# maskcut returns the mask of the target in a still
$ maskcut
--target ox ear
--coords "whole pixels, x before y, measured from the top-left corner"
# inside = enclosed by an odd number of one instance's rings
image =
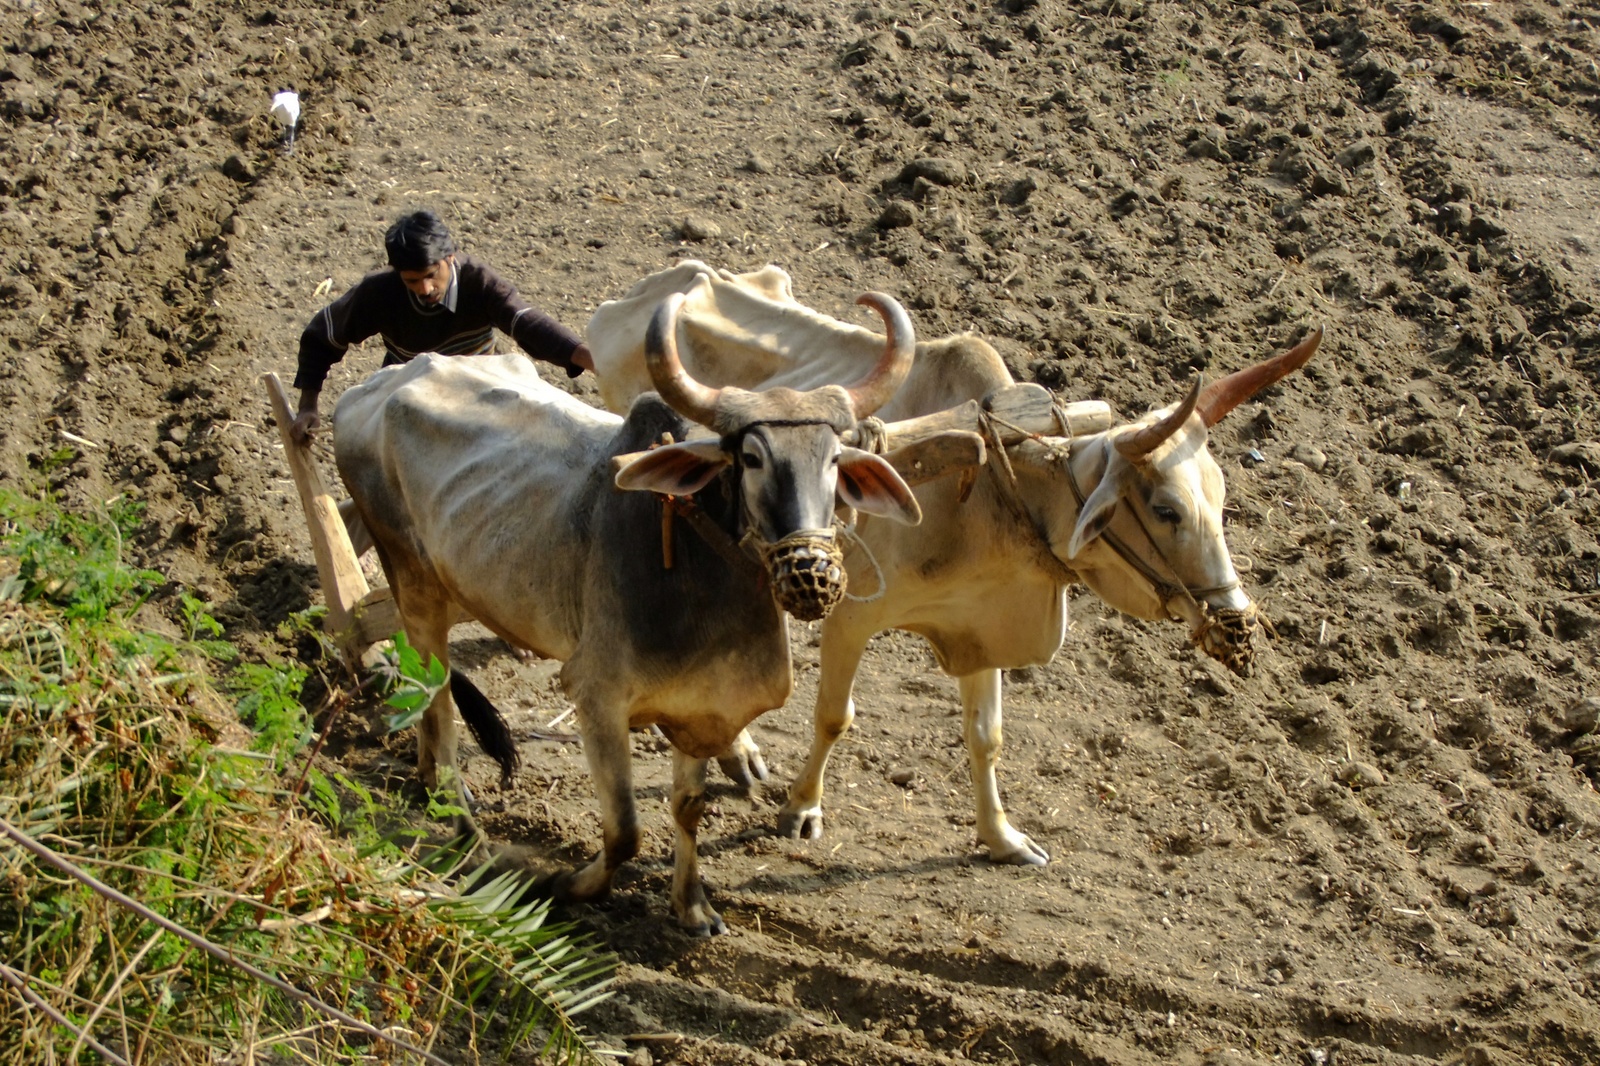
[[[625,466],[615,475],[614,482],[619,489],[652,491],[675,496],[689,496],[706,485],[731,461],[719,442],[715,440],[694,440],[659,447],[646,452]]]
[[[1114,478],[1105,476],[1086,500],[1078,517],[1078,521],[1067,546],[1067,560],[1073,560],[1091,542],[1100,536],[1112,519],[1118,504],[1120,492]]]
[[[850,506],[862,512],[892,519],[907,525],[918,525],[922,517],[920,506],[906,483],[888,462],[876,455],[856,448],[846,447],[841,449],[838,479],[838,495]]]

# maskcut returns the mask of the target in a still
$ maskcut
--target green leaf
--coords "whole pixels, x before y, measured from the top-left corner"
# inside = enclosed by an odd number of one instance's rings
[[[386,716],[385,721],[387,732],[391,734],[413,726],[422,719],[425,709],[425,705],[414,710],[405,710],[399,713]]]
[[[386,700],[387,704],[402,711],[420,711],[429,705],[432,697],[427,691],[419,689],[408,689],[396,693]]]
[[[436,656],[430,654],[427,668],[423,667],[420,654],[400,632],[394,636],[392,689],[385,698],[386,703],[400,712],[386,717],[385,722],[390,733],[415,725],[421,718],[426,708],[448,681],[448,672]]]

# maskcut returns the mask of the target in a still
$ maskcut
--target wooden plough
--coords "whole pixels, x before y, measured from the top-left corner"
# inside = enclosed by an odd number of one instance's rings
[[[402,627],[397,610],[388,587],[370,588],[337,507],[320,474],[308,445],[293,441],[289,431],[295,415],[287,391],[275,373],[268,372],[263,379],[283,445],[285,457],[297,487],[307,521],[316,565],[328,609],[323,626],[351,667],[369,664],[374,646],[393,637]]]

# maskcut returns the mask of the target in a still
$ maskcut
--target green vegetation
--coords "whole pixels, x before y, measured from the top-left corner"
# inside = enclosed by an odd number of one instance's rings
[[[174,1062],[495,1061],[533,1043],[544,1055],[568,1061],[593,1060],[572,1016],[606,996],[612,961],[547,918],[545,903],[523,903],[526,887],[510,875],[458,874],[459,855],[433,851],[382,827],[402,824],[381,799],[348,777],[307,766],[315,726],[299,699],[304,668],[286,663],[242,662],[203,600],[179,593],[170,621],[141,606],[164,584],[161,574],[125,566],[121,546],[140,521],[137,507],[123,503],[91,518],[0,490],[0,1062]],[[438,683],[419,662],[401,661],[401,695]],[[135,623],[136,614],[170,630],[164,635]]]

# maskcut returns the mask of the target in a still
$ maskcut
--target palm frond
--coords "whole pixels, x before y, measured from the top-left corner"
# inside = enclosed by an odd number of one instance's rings
[[[508,1043],[520,1042],[541,1026],[550,1032],[544,1048],[569,1063],[597,1061],[574,1017],[611,997],[616,965],[614,956],[596,949],[590,938],[577,934],[571,924],[550,922],[550,900],[531,898],[531,877],[515,870],[494,874],[491,863],[485,863],[465,877],[457,894],[436,899],[431,906],[465,934],[460,947],[483,969],[469,985],[488,1002],[462,1004],[476,1010],[488,1009],[503,1016],[510,1031]]]

